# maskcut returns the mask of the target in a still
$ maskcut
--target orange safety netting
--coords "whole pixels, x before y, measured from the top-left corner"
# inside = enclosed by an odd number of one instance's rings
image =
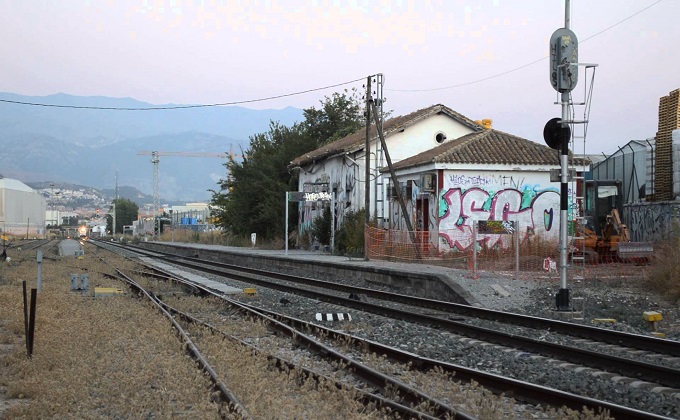
[[[390,230],[367,226],[365,228],[367,255],[369,259],[417,263],[435,265],[467,270],[469,275],[473,278],[483,274],[492,274],[517,278],[548,279],[559,279],[560,254],[557,239],[548,240],[530,235],[518,238],[516,234],[494,235],[485,235],[471,232],[469,238],[461,238],[460,232],[440,231],[436,237],[429,232],[423,231],[410,232],[401,230]],[[588,256],[580,250],[571,246],[568,258],[568,275],[570,279],[602,278],[604,276],[622,276],[632,273],[631,268],[647,263],[648,259],[630,259],[622,260],[606,255],[593,257],[593,251],[588,251]],[[457,237],[455,248],[450,246],[445,238]]]

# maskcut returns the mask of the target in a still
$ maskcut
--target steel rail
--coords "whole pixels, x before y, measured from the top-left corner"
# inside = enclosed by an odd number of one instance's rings
[[[445,329],[454,333],[505,346],[517,348],[530,352],[598,369],[602,369],[622,375],[674,388],[680,389],[680,370],[615,356],[606,355],[574,347],[561,345],[512,334],[505,333],[482,327],[471,325],[461,322],[387,307],[292,286],[243,275],[220,268],[211,268],[212,262],[208,261],[198,263],[174,260],[164,257],[163,259],[182,266],[245,282],[254,283],[278,290],[348,307],[383,316]]]
[[[591,326],[513,313],[449,302],[412,296],[366,288],[351,286],[333,282],[279,273],[215,261],[202,260],[198,258],[148,250],[141,247],[133,247],[144,252],[151,252],[156,256],[162,255],[166,261],[175,262],[175,258],[181,258],[199,263],[208,264],[260,276],[273,277],[286,281],[355,294],[362,294],[368,297],[436,310],[471,317],[555,332],[585,339],[677,357],[680,357],[680,342],[661,338],[599,328]]]
[[[354,340],[363,340],[365,346],[380,354],[384,354],[392,359],[406,363],[410,361],[412,365],[424,369],[438,367],[449,372],[453,372],[463,380],[473,380],[492,390],[509,395],[530,403],[537,403],[553,405],[558,402],[574,409],[585,407],[606,407],[613,416],[616,412],[616,418],[640,418],[663,419],[664,417],[617,405],[555,390],[524,382],[444,362],[417,356],[413,359],[411,354],[368,340],[353,337]],[[254,310],[268,312],[273,318],[277,313],[254,307]],[[325,328],[314,324],[310,324],[317,328]],[[272,286],[267,282],[262,282],[266,286]],[[254,282],[251,278],[243,281]],[[306,321],[296,321],[307,325]],[[335,334],[343,334],[329,329]],[[198,270],[204,270],[204,267],[199,267]],[[171,262],[177,262],[170,259],[166,259]],[[224,275],[220,271],[218,275]],[[200,263],[206,264],[205,260]]]
[[[579,324],[550,319],[494,310],[467,305],[412,296],[347,285],[326,281],[271,272],[263,270],[212,261],[209,263],[225,268],[232,267],[236,270],[256,275],[272,277],[287,281],[340,291],[348,293],[362,294],[368,297],[436,310],[455,314],[528,327],[536,329],[542,329],[586,339],[668,355],[680,358],[680,342],[625,332],[615,331]],[[207,261],[192,257],[181,257],[191,261],[205,263]]]
[[[219,392],[220,398],[228,404],[230,411],[235,412],[244,419],[253,419],[239,400],[226,386],[219,378],[216,372],[203,356],[190,338],[168,311],[167,311],[142,287],[116,267],[114,268],[119,278],[127,283],[129,287],[141,293],[161,311],[170,321],[186,345],[186,350],[197,363],[203,371],[207,373],[211,380],[214,386]]]
[[[586,407],[592,410],[606,409],[615,419],[667,419],[665,417],[615,404],[554,389],[454,364],[421,356],[373,341],[354,336],[349,334],[272,311],[258,308],[254,309],[287,323],[295,325],[297,329],[306,330],[314,329],[320,331],[327,336],[347,342],[354,341],[359,346],[371,352],[386,356],[392,360],[412,366],[422,371],[428,371],[437,368],[456,375],[455,377],[468,382],[474,381],[497,394],[510,395],[514,398],[527,403],[538,404],[545,404],[556,407],[565,406],[575,410],[581,410]]]
[[[435,408],[435,416],[441,418],[450,417],[460,419],[473,419],[475,418],[425,394],[405,383],[393,378],[350,358],[343,354],[317,341],[303,332],[296,330],[282,322],[262,314],[255,309],[238,301],[231,299],[200,284],[192,284],[206,295],[216,296],[234,306],[256,317],[264,317],[271,327],[282,333],[287,335],[300,344],[312,349],[315,353],[336,359],[349,366],[353,369],[355,374],[371,385],[384,390],[388,384],[400,391],[400,396],[414,406],[425,404]]]
[[[321,331],[324,335],[349,342],[353,341],[358,346],[371,352],[386,356],[392,360],[415,367],[422,371],[427,371],[438,368],[446,372],[453,373],[455,377],[468,382],[476,382],[498,395],[509,395],[526,403],[539,404],[544,404],[557,407],[564,406],[576,410],[581,410],[586,407],[592,410],[607,410],[612,417],[619,419],[668,419],[666,417],[603,401],[513,379],[421,356],[394,348],[374,341],[365,339],[302,320],[275,312],[232,300],[201,285],[195,285],[206,293],[219,298],[231,304],[235,303],[240,307],[248,308],[256,313],[260,313],[295,327],[298,331],[309,331],[314,330]],[[177,282],[191,282],[187,280],[176,278]],[[170,272],[166,276],[173,276]]]
[[[414,418],[429,419],[433,420],[438,418],[378,395],[353,387],[354,392],[360,395],[362,402],[366,405],[373,403],[380,407],[386,407],[393,411],[404,415],[408,418]],[[267,359],[276,363],[276,366],[281,370],[300,370],[308,377],[313,379],[318,383],[322,379],[335,384],[337,389],[347,388],[348,384],[340,382],[333,378],[321,374],[306,367],[297,365],[290,361],[274,355],[266,353]],[[211,324],[196,318],[167,304],[161,300],[158,302],[165,307],[168,311],[175,314],[189,322],[204,326],[213,332],[217,333],[230,340],[246,347],[259,354],[264,354],[261,350],[255,346],[226,333]],[[213,293],[216,297],[221,298],[221,296]]]

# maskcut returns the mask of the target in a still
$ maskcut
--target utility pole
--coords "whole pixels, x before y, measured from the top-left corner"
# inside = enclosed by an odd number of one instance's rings
[[[379,176],[378,169],[384,166],[383,159],[385,155],[382,143],[376,140],[374,157],[375,161],[375,171],[373,183],[375,196],[373,213],[374,213],[376,222],[380,225],[384,220],[385,213],[384,194],[384,185],[383,178]],[[384,77],[382,73],[378,73],[375,77],[374,81],[376,86],[375,97],[372,97],[373,103],[372,111],[374,112],[373,119],[376,123],[376,130],[379,134],[382,130],[384,119],[383,104],[385,99],[383,94],[384,86]]]
[[[365,136],[365,205],[364,203],[365,215],[364,242],[364,259],[368,262],[368,237],[366,234],[366,229],[370,222],[370,170],[371,162],[370,155],[370,136],[371,114],[371,76],[368,75],[366,85],[366,100],[365,115],[366,119]]]

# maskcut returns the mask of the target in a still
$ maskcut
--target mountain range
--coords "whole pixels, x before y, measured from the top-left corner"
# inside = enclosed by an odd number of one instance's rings
[[[152,194],[154,169],[149,155],[140,152],[159,151],[159,193],[162,201],[208,201],[211,195],[210,190],[218,189],[217,181],[227,176],[226,158],[214,156],[232,152],[237,158],[248,146],[250,136],[267,131],[272,120],[288,126],[303,119],[303,110],[295,108],[256,110],[235,106],[201,106],[189,108],[174,104],[155,105],[129,98],[91,97],[72,96],[64,93],[40,97],[23,96],[10,93],[0,93],[0,174],[28,183],[41,182],[72,183],[102,189],[113,189],[117,182],[119,186],[132,186],[146,194]],[[162,152],[171,152],[180,156],[166,156]],[[204,157],[189,157],[193,154]]]

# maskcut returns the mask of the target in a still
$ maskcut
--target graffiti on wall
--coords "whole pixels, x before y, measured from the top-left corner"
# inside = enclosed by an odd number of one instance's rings
[[[467,186],[492,186],[509,187],[517,189],[523,188],[525,180],[524,177],[501,175],[475,175],[471,176],[462,174],[449,174],[449,180],[452,185]]]
[[[554,188],[540,190],[538,185],[524,186],[517,182],[518,187],[502,188],[497,191],[488,191],[476,186],[465,190],[461,188],[451,188],[442,192],[440,196],[439,217],[439,229],[440,249],[461,250],[467,249],[473,244],[473,221],[517,221],[517,230],[521,240],[530,235],[539,235],[546,239],[558,239],[559,233],[560,195]],[[496,246],[506,248],[511,245],[512,239],[509,235],[493,234],[479,234],[476,239],[490,249]]]
[[[623,218],[627,225],[631,236],[631,241],[638,242],[655,242],[670,238],[678,234],[677,223],[680,217],[680,205],[673,203],[661,202],[663,203],[637,203],[624,206]]]
[[[333,166],[329,165],[328,168],[324,165],[317,174],[301,174],[301,184],[327,182],[331,188],[330,194],[334,194],[334,199],[335,223],[337,228],[344,223],[344,217],[353,209],[352,204],[357,198],[360,191],[357,187],[356,166]],[[323,215],[323,207],[311,202],[302,202],[298,204],[298,227],[301,232],[308,231],[312,228],[314,220]]]

